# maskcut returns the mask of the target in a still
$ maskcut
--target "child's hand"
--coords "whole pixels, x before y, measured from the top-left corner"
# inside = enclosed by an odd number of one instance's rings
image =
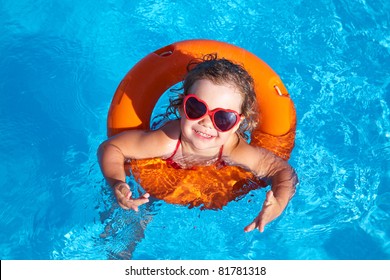
[[[114,186],[114,194],[119,204],[123,209],[127,210],[131,209],[135,211],[138,211],[138,206],[139,206],[148,202],[149,202],[149,198],[150,194],[146,193],[142,196],[136,199],[132,199],[131,197],[132,193],[128,184],[123,182],[122,183],[116,184]]]
[[[266,198],[263,204],[263,207],[261,211],[257,217],[255,218],[253,222],[244,228],[244,232],[249,232],[255,229],[256,228],[261,232],[263,232],[266,225],[275,219],[282,213],[283,209],[283,208],[279,203],[273,194],[273,191],[269,191],[266,195]]]

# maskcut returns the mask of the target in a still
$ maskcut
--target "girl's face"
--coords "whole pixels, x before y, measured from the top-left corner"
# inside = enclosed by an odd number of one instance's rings
[[[218,131],[215,127],[209,115],[206,114],[201,118],[197,120],[190,120],[186,118],[183,107],[180,111],[181,119],[182,140],[183,140],[191,144],[195,149],[202,150],[213,148],[218,148],[226,143],[230,136],[236,132],[242,120],[242,117],[240,120],[233,128],[225,132]],[[236,111],[239,114],[241,114],[241,106],[243,101],[242,97],[235,87],[229,84],[215,84],[208,80],[204,79],[195,82],[188,93],[196,95],[199,99],[204,101],[207,104],[209,111],[218,108],[228,109]]]

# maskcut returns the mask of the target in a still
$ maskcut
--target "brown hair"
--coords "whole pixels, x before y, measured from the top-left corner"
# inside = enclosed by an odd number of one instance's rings
[[[227,83],[235,87],[239,92],[243,99],[241,110],[242,115],[245,117],[238,130],[239,134],[243,137],[247,139],[248,137],[245,132],[251,133],[256,127],[258,123],[258,108],[256,96],[254,89],[254,80],[244,68],[244,67],[229,60],[222,58],[221,59],[217,58],[217,54],[209,54],[200,59],[194,60],[189,63],[187,67],[188,72],[183,82],[183,86],[176,91],[184,91],[177,98],[171,99],[169,107],[167,109],[167,113],[178,115],[178,109],[182,105],[184,97],[188,94],[190,89],[196,81],[203,79],[209,80],[215,84],[220,84]]]

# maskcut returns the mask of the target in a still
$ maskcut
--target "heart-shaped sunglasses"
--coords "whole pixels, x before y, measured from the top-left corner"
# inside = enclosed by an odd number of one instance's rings
[[[184,110],[186,118],[190,120],[198,120],[202,118],[206,115],[209,115],[216,130],[222,132],[226,132],[233,128],[240,120],[241,116],[236,111],[228,109],[217,108],[212,110],[209,110],[206,102],[200,99],[194,94],[189,94],[185,96],[183,104],[184,104]]]

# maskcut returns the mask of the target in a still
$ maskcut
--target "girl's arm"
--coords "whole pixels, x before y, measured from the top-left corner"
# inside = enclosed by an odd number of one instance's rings
[[[131,199],[131,193],[130,188],[126,182],[126,175],[124,166],[126,159],[140,159],[157,157],[161,157],[173,152],[179,134],[174,121],[163,127],[162,129],[154,131],[148,131],[136,130],[126,131],[107,140],[100,145],[98,151],[98,159],[101,170],[107,182],[112,188],[120,206],[125,209],[132,209],[137,211],[139,205],[148,202],[149,193],[144,195],[138,199]]]
[[[267,193],[266,198],[261,211],[257,217],[244,230],[248,232],[256,228],[263,232],[265,225],[278,217],[286,207],[289,201],[295,193],[296,185],[298,181],[296,174],[292,167],[285,161],[271,152],[265,149],[249,145],[241,139],[237,146],[232,151],[231,155],[232,161],[252,171],[257,176],[265,180],[271,184],[271,191]]]
[[[296,186],[298,182],[297,176],[293,168],[286,161],[267,150],[262,148],[257,148],[257,153],[259,157],[259,160],[256,164],[255,174],[259,177],[269,181],[268,182],[271,184],[271,189],[275,198],[276,198],[283,208],[282,211],[286,207],[289,201],[293,196],[295,194]]]

